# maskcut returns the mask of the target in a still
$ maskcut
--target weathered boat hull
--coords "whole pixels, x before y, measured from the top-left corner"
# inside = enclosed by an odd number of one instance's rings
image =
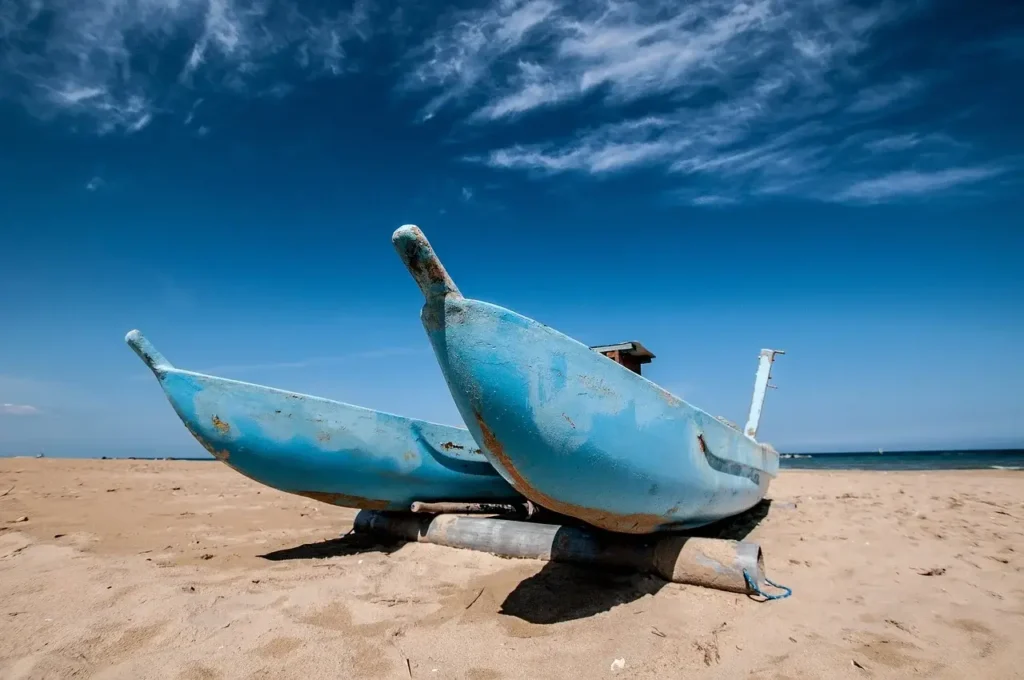
[[[539,505],[615,532],[644,533],[700,526],[743,512],[760,501],[778,470],[777,452],[560,332],[499,306],[463,297],[418,229],[409,225],[396,231],[392,242],[427,298],[421,317],[446,381],[468,428],[488,459],[517,490]]]
[[[152,370],[176,413],[196,439],[216,458],[249,478],[273,488],[340,506],[384,510],[408,510],[414,501],[522,501],[521,497],[483,457],[468,430],[416,420],[325,399],[178,369],[169,364],[138,331],[131,331],[125,340]]]

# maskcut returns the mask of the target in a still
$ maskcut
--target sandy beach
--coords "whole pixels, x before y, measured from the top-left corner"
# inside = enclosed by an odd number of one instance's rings
[[[0,459],[0,662],[1,678],[469,678],[660,678],[697,676],[711,678],[1024,678],[1020,640],[1024,635],[1024,474],[1010,471],[934,472],[820,472],[785,470],[769,491],[770,502],[747,537],[763,547],[769,577],[794,589],[790,599],[760,603],[741,595],[664,582],[653,576],[613,573],[529,560],[514,560],[426,544],[384,545],[346,534],[356,513],[265,488],[218,463],[194,462]]]

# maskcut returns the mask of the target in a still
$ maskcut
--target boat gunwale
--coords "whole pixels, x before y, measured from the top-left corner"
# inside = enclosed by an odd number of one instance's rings
[[[686,408],[705,417],[708,423],[716,423],[712,427],[720,427],[750,442],[763,451],[766,457],[778,460],[779,453],[770,443],[758,440],[737,427],[733,427],[718,417],[674,394],[645,376],[636,373],[616,362],[611,361],[608,370],[618,369],[627,372],[629,379],[642,381],[655,390],[667,405],[666,413],[671,413],[673,408]],[[602,356],[591,350],[589,346],[547,324],[492,302],[462,295],[452,302],[456,304],[480,305],[509,314],[514,315],[545,332],[559,335],[598,357]],[[778,477],[778,466],[765,465],[767,469],[715,455],[725,460],[750,467],[774,479]],[[529,386],[529,380],[524,375],[533,373],[535,369],[530,365],[525,368],[518,380],[525,386]],[[687,416],[683,415],[672,420],[684,420]],[[498,319],[503,323],[508,323],[507,319]],[[702,430],[708,429],[706,425],[700,425]],[[445,305],[445,316],[447,320],[447,305]],[[773,467],[777,471],[773,473],[769,469]],[[432,303],[426,302],[424,307]],[[623,398],[627,395],[619,393]]]
[[[199,377],[217,381],[223,383],[255,388],[259,390],[280,394],[301,399],[332,404],[363,412],[383,415],[417,424],[421,424],[467,432],[467,428],[454,425],[440,423],[358,405],[333,399],[241,380],[180,368],[168,364],[151,366],[152,371],[161,383],[163,391],[168,392],[163,387],[163,375],[170,373],[175,373]]]

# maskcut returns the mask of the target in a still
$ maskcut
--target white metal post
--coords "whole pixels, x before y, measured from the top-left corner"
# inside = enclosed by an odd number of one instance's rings
[[[774,388],[775,386],[769,384],[772,365],[776,354],[785,354],[784,350],[762,349],[759,356],[759,362],[755,380],[753,396],[747,423],[745,427],[745,433],[752,438],[756,437],[766,392],[769,387]]]

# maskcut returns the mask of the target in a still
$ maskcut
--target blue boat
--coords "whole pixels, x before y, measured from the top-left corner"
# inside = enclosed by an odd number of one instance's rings
[[[466,429],[420,421],[334,401],[174,368],[138,331],[130,331],[125,340],[154,373],[173,408],[190,432],[213,456],[245,476],[273,488],[339,506],[380,510],[409,510],[412,502],[494,502],[523,499],[489,464]]]
[[[463,419],[490,462],[520,492],[536,504],[611,531],[640,534],[697,527],[737,514],[759,503],[778,470],[778,452],[754,438],[774,350],[762,351],[750,421],[744,431],[695,407],[634,372],[552,328],[497,305],[463,297],[418,227],[406,224],[393,234],[393,244],[427,300],[420,315],[443,373]]]

